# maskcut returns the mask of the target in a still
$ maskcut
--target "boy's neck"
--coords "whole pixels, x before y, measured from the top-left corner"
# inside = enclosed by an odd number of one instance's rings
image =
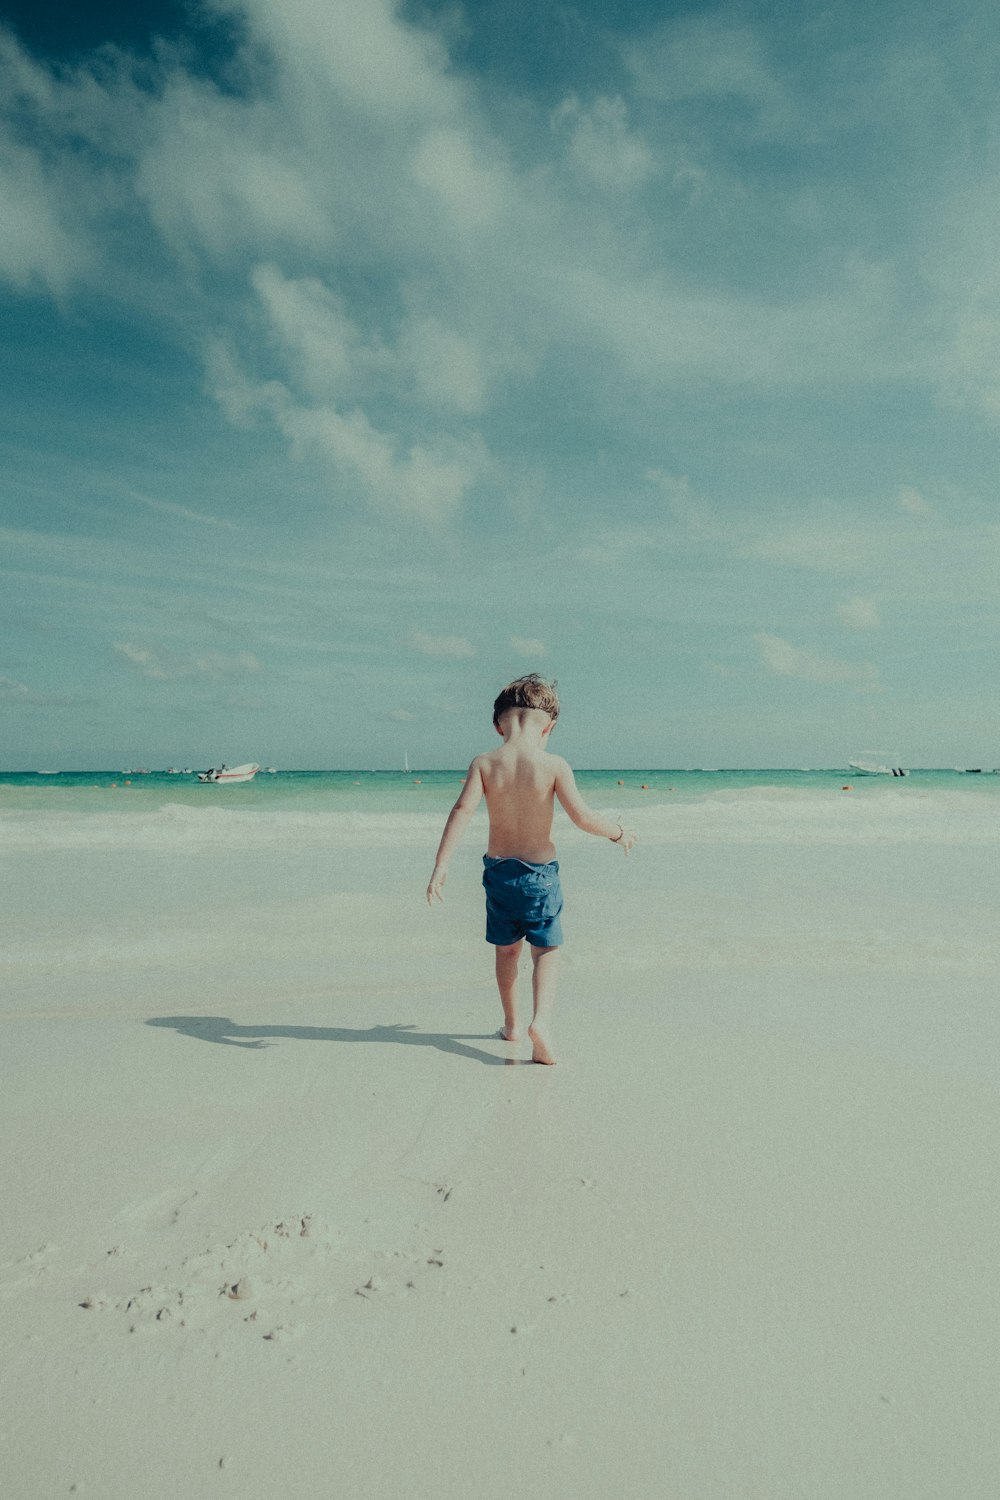
[[[525,709],[510,709],[502,715],[499,726],[505,745],[517,745],[540,750],[547,739],[552,721],[543,709]]]

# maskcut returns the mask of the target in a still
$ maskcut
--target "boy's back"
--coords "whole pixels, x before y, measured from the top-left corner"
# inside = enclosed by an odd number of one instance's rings
[[[521,743],[518,735],[509,739],[498,749],[479,756],[473,764],[473,775],[479,774],[486,800],[490,824],[488,854],[495,859],[516,858],[531,863],[544,863],[556,857],[551,835],[555,792],[560,770],[568,768],[562,759],[533,744]]]

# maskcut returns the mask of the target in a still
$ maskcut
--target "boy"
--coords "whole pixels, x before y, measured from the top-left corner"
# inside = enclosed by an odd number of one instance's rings
[[[635,843],[635,834],[589,810],[580,795],[568,762],[548,752],[547,743],[560,711],[555,685],[533,673],[509,683],[494,701],[493,724],[504,745],[473,760],[462,791],[447,819],[427,893],[428,904],[442,900],[448,862],[483,794],[486,798],[490,827],[483,881],[486,892],[487,942],[494,944],[496,977],[504,1015],[500,1037],[513,1043],[520,1040],[516,1010],[517,969],[525,937],[530,942],[533,966],[533,1017],[528,1029],[534,1063],[553,1064],[548,1035],[562,934],[560,920],[563,903],[551,831],[555,796],[577,827],[618,844],[626,855]]]

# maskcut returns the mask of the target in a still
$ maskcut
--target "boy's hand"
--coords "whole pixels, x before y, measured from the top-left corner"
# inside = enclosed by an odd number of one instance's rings
[[[426,895],[428,905],[432,905],[435,899],[443,904],[443,889],[447,876],[447,871],[436,867],[427,888]]]
[[[637,835],[635,831],[622,827],[622,832],[619,839],[613,840],[622,850],[626,857],[637,840]]]

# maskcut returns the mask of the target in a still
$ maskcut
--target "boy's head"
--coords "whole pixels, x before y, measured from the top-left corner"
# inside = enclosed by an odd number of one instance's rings
[[[493,725],[500,729],[500,717],[509,709],[538,709],[544,711],[554,725],[560,711],[560,706],[556,688],[556,680],[548,681],[534,673],[515,679],[505,687],[497,697],[493,706]]]

